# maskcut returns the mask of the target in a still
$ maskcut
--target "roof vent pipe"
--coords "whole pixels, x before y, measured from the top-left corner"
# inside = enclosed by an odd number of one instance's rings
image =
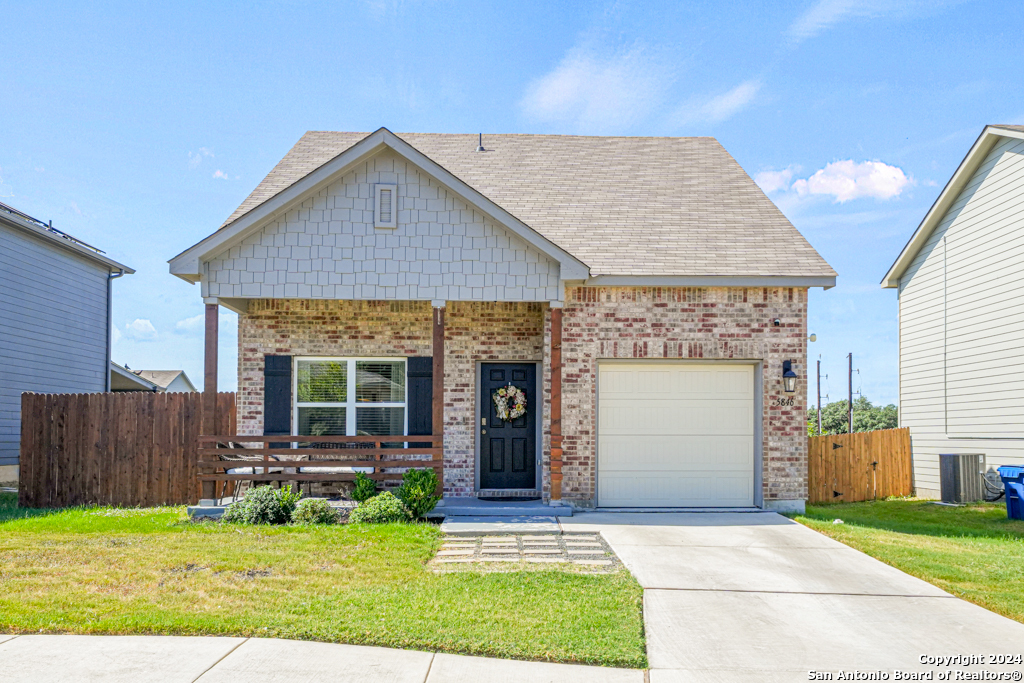
[[[480,133],[478,139],[478,146],[476,150],[477,152],[481,152],[485,151],[485,150],[482,144],[482,133]]]

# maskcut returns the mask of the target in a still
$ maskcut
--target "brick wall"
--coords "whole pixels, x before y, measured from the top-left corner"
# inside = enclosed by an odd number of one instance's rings
[[[263,417],[264,355],[404,357],[432,355],[431,306],[428,302],[342,301],[273,299],[251,301],[247,313],[238,317],[238,427],[241,434],[262,435]]]
[[[247,313],[239,316],[238,425],[241,434],[261,434],[263,427],[263,383],[264,355],[405,357],[432,355],[431,304],[425,302],[281,300],[252,300]],[[475,377],[477,361],[542,361],[545,355],[546,304],[450,302],[446,311],[445,491],[447,495],[472,495],[475,481]],[[545,426],[549,417],[549,402],[544,398],[543,406]],[[545,379],[545,398],[549,392],[549,382]]]
[[[595,503],[596,376],[598,359],[623,358],[744,359],[763,361],[763,493],[765,501],[806,499],[807,463],[805,413],[806,380],[807,294],[806,288],[711,288],[567,287],[563,321],[562,429],[563,433],[563,498],[585,505]],[[800,378],[793,407],[772,407],[772,398],[782,396],[781,361],[793,360],[793,368]],[[773,318],[781,319],[781,327],[772,327]]]
[[[473,495],[475,482],[476,390],[476,362],[481,361],[528,362],[544,360],[545,322],[549,317],[547,304],[516,302],[481,303],[473,302],[449,302],[446,311],[445,446],[446,490],[455,495]],[[546,435],[549,416],[549,381],[546,380],[542,410],[543,431]],[[548,452],[546,436],[543,451]]]
[[[598,358],[749,359],[763,362],[763,494],[765,500],[805,499],[807,463],[805,429],[807,293],[804,288],[567,288],[563,320],[563,498],[587,506],[595,500],[596,376]],[[346,356],[431,356],[431,315],[429,302],[256,300],[239,320],[239,429],[244,434],[262,433],[263,354]],[[445,489],[447,495],[472,495],[475,481],[476,363],[480,361],[543,362],[543,487],[548,495],[550,395],[550,309],[543,303],[448,302],[446,317]],[[793,407],[772,407],[772,398],[782,396],[781,362],[788,359],[800,378]],[[781,319],[781,327],[772,327],[773,318]]]

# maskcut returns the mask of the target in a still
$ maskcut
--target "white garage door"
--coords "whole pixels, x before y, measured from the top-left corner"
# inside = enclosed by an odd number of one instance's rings
[[[660,363],[601,363],[599,367],[598,406],[598,505],[605,507],[724,507],[753,505],[754,474],[754,366],[720,364],[695,365],[664,362]]]

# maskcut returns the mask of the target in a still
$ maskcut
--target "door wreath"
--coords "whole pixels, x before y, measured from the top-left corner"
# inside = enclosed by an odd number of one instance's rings
[[[523,390],[510,384],[494,391],[492,398],[496,407],[498,417],[504,422],[512,421],[525,414],[526,410],[526,396]]]

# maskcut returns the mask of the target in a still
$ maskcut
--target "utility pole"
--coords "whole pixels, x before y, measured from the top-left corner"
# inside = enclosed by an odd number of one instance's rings
[[[817,435],[822,436],[822,419],[821,392],[820,381],[821,377],[820,372],[820,367],[821,361],[820,358],[817,362]]]
[[[852,433],[852,420],[853,416],[852,393],[852,351],[848,356],[849,360],[848,381],[848,433]]]

